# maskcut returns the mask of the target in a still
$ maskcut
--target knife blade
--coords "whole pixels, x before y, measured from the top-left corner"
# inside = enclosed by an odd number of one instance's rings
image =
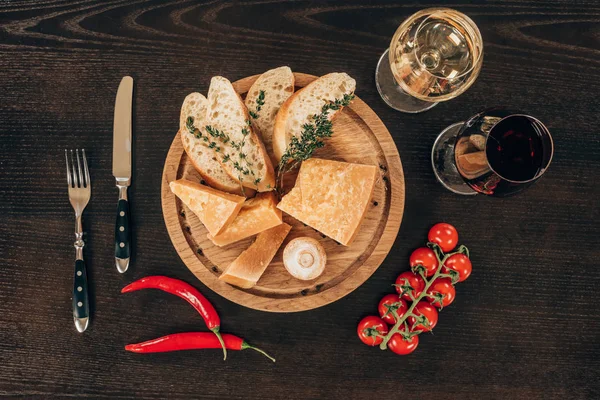
[[[113,133],[113,173],[119,193],[115,231],[115,264],[119,272],[123,273],[128,269],[131,253],[131,236],[130,211],[127,190],[131,183],[132,122],[133,77],[124,76],[121,81],[118,89],[115,103]]]

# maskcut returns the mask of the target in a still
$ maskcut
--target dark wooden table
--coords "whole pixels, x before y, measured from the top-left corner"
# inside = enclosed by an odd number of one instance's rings
[[[598,289],[600,282],[599,180],[600,4],[596,1],[527,1],[458,3],[448,2],[253,1],[235,2],[153,1],[123,2],[0,0],[0,273],[0,394],[8,397],[171,398],[350,399],[371,398],[575,399],[600,397],[600,323]],[[317,310],[293,314],[272,314],[250,310],[227,301],[204,287],[183,265],[173,248],[163,222],[159,193],[163,162],[177,127],[180,103],[189,91],[207,92],[210,76],[222,74],[233,81],[281,65],[317,75],[344,70],[357,79],[357,94],[377,112],[395,138],[406,174],[406,206],[400,234],[386,261],[364,285],[340,301]],[[512,198],[461,197],[448,192],[434,179],[429,160],[432,143],[440,129],[483,108],[503,104],[532,113],[546,123],[555,137],[556,153],[548,174],[526,192]],[[486,45],[482,75],[464,95],[420,115],[406,115],[389,109],[376,93],[374,67],[399,23],[413,12],[439,2],[471,15],[480,28]],[[408,269],[408,254],[423,242],[428,228],[439,220],[453,223],[472,252],[474,275],[457,287],[457,301],[442,312],[435,334],[423,336],[417,353],[404,357],[361,345],[355,334],[357,322],[374,309],[398,273]],[[144,356],[126,353],[122,345],[174,332],[200,330],[204,325],[188,304],[158,291],[121,296],[119,289],[137,277],[162,273],[194,283],[216,306],[223,317],[223,330],[238,333],[277,356],[276,365],[250,351],[233,354],[223,363],[219,351],[189,352]],[[120,276],[113,265],[113,228],[117,195],[111,171],[113,105],[118,83],[127,74],[135,77],[135,171],[130,196],[134,206],[135,258],[130,272]],[[88,152],[94,191],[85,215],[86,255],[93,286],[93,321],[87,332],[79,335],[73,327],[70,298],[73,269],[73,218],[66,191],[63,148],[83,147]]]

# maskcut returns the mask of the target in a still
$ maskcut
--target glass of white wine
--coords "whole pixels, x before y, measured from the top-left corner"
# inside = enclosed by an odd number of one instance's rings
[[[401,24],[393,36],[390,47],[380,58],[376,71],[376,85],[381,96],[390,107],[403,112],[418,113],[434,107],[438,102],[449,100],[461,94],[474,83],[481,69],[483,58],[483,41],[478,28],[470,18],[455,10],[447,8],[428,8],[420,11],[412,15]]]

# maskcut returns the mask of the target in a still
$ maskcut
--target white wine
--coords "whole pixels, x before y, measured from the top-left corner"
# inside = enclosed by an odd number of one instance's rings
[[[389,59],[391,70],[396,81],[406,93],[423,101],[436,102],[452,99],[462,93],[476,80],[482,65],[482,38],[475,24],[465,15],[450,9],[427,9],[414,14],[399,27],[391,42]]]

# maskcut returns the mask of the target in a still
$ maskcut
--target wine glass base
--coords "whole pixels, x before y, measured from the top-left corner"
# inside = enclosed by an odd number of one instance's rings
[[[457,194],[464,195],[474,195],[478,193],[466,184],[456,168],[454,150],[456,138],[464,122],[459,122],[449,126],[442,131],[437,138],[433,146],[431,156],[431,160],[434,173],[438,181],[448,190]]]
[[[399,111],[407,113],[419,113],[430,109],[437,105],[437,102],[431,102],[420,100],[408,94],[397,84],[390,67],[389,58],[389,49],[387,49],[380,58],[377,65],[375,75],[375,79],[377,90],[384,101],[392,108]]]

